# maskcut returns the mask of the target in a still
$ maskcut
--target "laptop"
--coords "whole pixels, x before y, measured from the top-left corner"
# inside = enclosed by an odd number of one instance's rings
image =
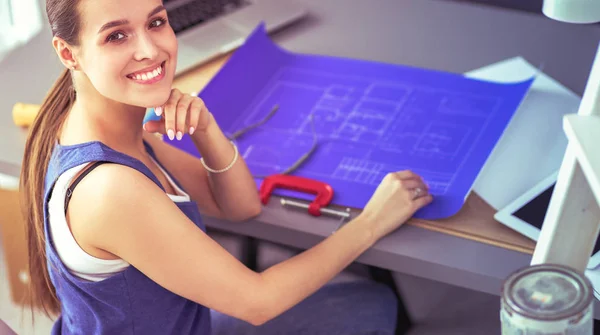
[[[202,63],[231,51],[242,45],[249,34],[261,23],[265,23],[265,29],[270,33],[282,28],[298,20],[306,15],[305,8],[293,0],[164,0],[163,4],[167,10],[168,19],[178,39],[179,45],[176,74],[177,75],[189,70]]]

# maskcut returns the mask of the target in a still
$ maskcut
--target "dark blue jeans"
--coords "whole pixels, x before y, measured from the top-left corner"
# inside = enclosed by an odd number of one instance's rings
[[[359,280],[361,281],[328,284],[300,303],[276,318],[258,327],[212,310],[213,335],[271,335],[278,334],[303,335],[393,335],[396,327],[397,305],[397,299],[391,289],[386,286],[370,280]]]

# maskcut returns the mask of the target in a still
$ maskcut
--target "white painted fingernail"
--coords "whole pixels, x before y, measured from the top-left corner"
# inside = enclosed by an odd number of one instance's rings
[[[181,140],[183,136],[182,132],[178,131],[176,135],[177,140]]]
[[[195,129],[194,127],[190,127],[189,130],[189,134],[192,135],[194,133]]]
[[[158,117],[159,116],[162,114],[162,107],[156,107],[155,109],[155,113]]]
[[[167,132],[167,134],[170,140],[173,140],[174,138],[174,131],[171,129],[170,128]]]

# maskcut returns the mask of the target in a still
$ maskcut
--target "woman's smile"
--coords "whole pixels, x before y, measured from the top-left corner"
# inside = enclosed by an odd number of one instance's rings
[[[147,85],[156,83],[160,81],[165,77],[166,67],[166,61],[163,61],[161,64],[149,67],[144,69],[127,75],[127,78],[137,83]]]

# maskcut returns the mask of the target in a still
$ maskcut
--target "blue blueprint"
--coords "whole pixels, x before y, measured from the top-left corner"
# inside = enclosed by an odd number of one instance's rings
[[[318,148],[294,174],[328,182],[335,191],[334,204],[357,208],[363,208],[384,176],[389,172],[409,169],[424,177],[434,196],[434,202],[416,213],[415,217],[426,219],[444,218],[455,214],[462,206],[478,174],[533,81],[502,84],[466,78],[461,75],[398,65],[324,56],[295,54],[281,49],[272,42],[260,25],[200,94],[224,132],[231,134],[264,118],[276,104],[280,108],[269,121],[245,134],[237,140],[240,152],[254,175],[276,174],[286,169],[311,148],[316,132]],[[187,136],[183,141],[166,141],[198,156],[197,150]],[[282,190],[276,194],[303,197]]]

